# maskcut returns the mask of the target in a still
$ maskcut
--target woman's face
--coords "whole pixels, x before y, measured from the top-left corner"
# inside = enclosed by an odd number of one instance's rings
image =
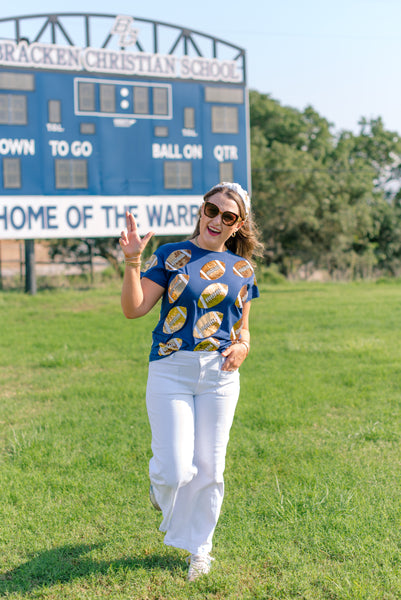
[[[207,250],[216,251],[224,251],[226,242],[230,236],[240,228],[242,224],[239,208],[237,204],[233,199],[228,197],[222,192],[219,192],[209,197],[206,202],[201,206],[201,216],[199,226],[199,231],[198,242],[201,247]],[[238,217],[234,224],[230,225],[225,224],[223,221],[229,221],[229,215],[223,215],[224,212],[230,213]],[[213,207],[209,207],[209,212],[217,212],[216,216],[208,216],[205,211],[205,203],[209,203],[217,207],[218,211]]]

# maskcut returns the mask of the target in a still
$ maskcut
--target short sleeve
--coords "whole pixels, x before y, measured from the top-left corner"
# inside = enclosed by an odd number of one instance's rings
[[[160,249],[158,249],[152,255],[145,263],[141,272],[141,278],[145,277],[151,280],[166,289],[168,284],[169,277],[165,267],[163,255]]]
[[[256,282],[256,280],[253,276],[253,278],[249,283],[247,287],[248,289],[248,293],[247,300],[249,301],[260,296],[259,289]]]

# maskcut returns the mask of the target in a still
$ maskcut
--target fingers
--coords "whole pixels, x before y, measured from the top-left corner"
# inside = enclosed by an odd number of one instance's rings
[[[233,350],[235,353],[235,344],[232,344],[221,353],[223,356],[228,357],[232,354]]]
[[[126,213],[126,220],[127,228],[128,232],[132,232],[136,230],[137,228],[136,222],[134,216],[128,210]]]
[[[246,356],[246,351],[244,352],[240,344],[233,344],[221,353],[223,357],[224,355],[225,360],[221,368],[224,371],[233,371],[239,368]]]
[[[154,234],[154,232],[148,232],[142,239],[142,241],[145,247],[153,236]]]
[[[230,355],[232,354],[232,350],[233,346],[229,346],[227,349],[222,352],[222,356],[224,356],[225,360],[221,368],[222,368],[223,371],[231,371],[235,369],[234,361],[232,357]]]
[[[134,233],[135,234],[137,230],[137,225],[134,216],[128,211],[127,210],[125,214],[126,218],[126,228],[127,234],[124,232],[121,233],[121,237],[122,239],[127,241],[128,243],[130,236],[130,234]]]
[[[133,215],[127,211],[126,214],[126,218],[127,230],[123,230],[119,239],[119,243],[122,249],[134,250],[140,253],[144,250],[150,239],[153,237],[154,233],[153,231],[149,232],[141,239],[137,233],[137,227],[135,219]]]

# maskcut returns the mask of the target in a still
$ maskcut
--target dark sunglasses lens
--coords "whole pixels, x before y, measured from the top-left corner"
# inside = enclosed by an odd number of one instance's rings
[[[208,218],[214,218],[219,212],[219,210],[217,206],[212,203],[206,202],[204,206],[204,212]]]
[[[222,214],[222,220],[225,225],[229,226],[233,225],[236,221],[238,217],[236,214],[227,211]]]

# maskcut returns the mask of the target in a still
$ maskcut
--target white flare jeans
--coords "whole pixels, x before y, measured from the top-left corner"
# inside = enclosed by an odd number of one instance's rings
[[[163,519],[159,529],[166,533],[163,543],[197,554],[209,553],[212,548],[212,539],[219,516],[224,494],[224,481],[223,477],[227,444],[239,394],[239,371],[229,372],[220,370],[225,358],[218,352],[177,351],[165,358],[150,362],[149,367],[146,402],[152,435],[152,456],[149,466],[150,479],[156,499],[162,509]]]

